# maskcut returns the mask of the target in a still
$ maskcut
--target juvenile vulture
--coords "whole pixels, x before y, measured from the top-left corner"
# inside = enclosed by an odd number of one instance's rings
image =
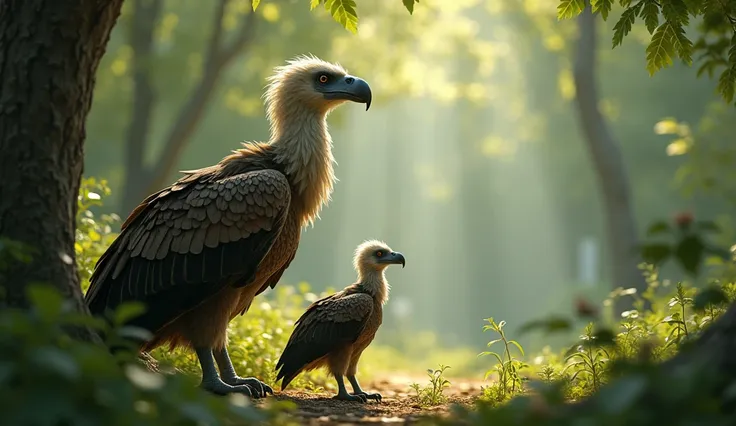
[[[401,253],[392,251],[385,243],[373,240],[364,242],[356,250],[353,263],[358,275],[357,282],[334,294],[314,302],[297,321],[293,332],[276,366],[278,380],[283,379],[281,389],[284,390],[293,379],[303,371],[309,371],[326,365],[338,384],[338,394],[333,398],[341,400],[365,402],[369,399],[381,400],[381,395],[377,393],[367,393],[362,390],[356,378],[357,365],[363,351],[369,346],[382,322],[382,308],[388,298],[389,286],[384,273],[386,268],[392,264],[405,265],[405,258]],[[353,388],[353,394],[348,394],[343,379],[345,375]]]
[[[370,86],[362,79],[349,75],[343,67],[312,57],[299,57],[276,69],[264,94],[271,133],[269,142],[248,142],[213,166],[184,172],[179,180],[143,200],[123,223],[121,233],[98,261],[85,300],[92,314],[102,315],[126,301],[141,301],[148,309],[129,324],[149,330],[154,337],[140,345],[140,350],[147,351],[163,344],[188,346],[196,352],[202,369],[202,387],[217,394],[237,392],[258,398],[274,391],[256,378],[242,378],[237,375],[227,351],[227,325],[235,316],[247,312],[255,296],[276,284],[295,256],[303,227],[315,221],[322,206],[329,201],[334,184],[332,142],[325,120],[329,112],[346,101],[371,104]]]

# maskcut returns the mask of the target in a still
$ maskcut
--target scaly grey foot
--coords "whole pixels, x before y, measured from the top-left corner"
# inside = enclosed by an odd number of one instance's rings
[[[203,380],[199,387],[218,395],[224,395],[232,393],[240,393],[252,398],[257,392],[247,384],[231,385],[224,382],[219,378],[215,378],[215,379],[204,381]]]
[[[238,376],[233,377],[229,377],[224,379],[225,383],[232,386],[246,385],[253,389],[253,398],[261,398],[266,397],[269,392],[272,396],[274,394],[273,390],[270,386],[259,380],[254,377],[243,378]]]
[[[347,401],[351,401],[363,403],[367,402],[367,398],[364,395],[360,394],[350,394],[346,392],[344,393],[339,393],[333,397],[333,399],[338,400]]]
[[[354,395],[359,395],[363,396],[368,400],[374,400],[380,402],[381,402],[383,396],[379,393],[374,393],[358,392],[353,394]]]

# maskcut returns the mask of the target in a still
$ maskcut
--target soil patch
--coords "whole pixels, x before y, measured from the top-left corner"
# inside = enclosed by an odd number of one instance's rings
[[[298,407],[293,414],[305,425],[347,425],[377,423],[413,423],[425,416],[448,413],[452,404],[472,405],[481,392],[482,381],[471,379],[451,379],[451,386],[444,391],[448,403],[433,407],[420,407],[414,397],[414,392],[409,386],[414,382],[424,385],[427,378],[391,377],[382,378],[366,383],[362,386],[367,392],[379,392],[382,396],[382,402],[370,401],[364,404],[356,402],[340,401],[332,399],[333,394],[328,392],[313,393],[297,390],[287,390],[274,396],[277,400],[289,400],[295,403]]]

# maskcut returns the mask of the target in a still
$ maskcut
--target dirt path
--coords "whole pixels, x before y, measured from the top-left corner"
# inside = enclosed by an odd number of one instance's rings
[[[287,390],[283,393],[277,393],[276,398],[280,400],[291,400],[299,406],[294,414],[300,418],[304,425],[343,425],[377,423],[411,423],[424,415],[443,413],[448,412],[449,405],[455,403],[471,405],[480,393],[483,382],[478,380],[451,379],[451,386],[444,391],[449,403],[435,407],[423,408],[418,405],[413,397],[414,392],[409,386],[415,381],[425,386],[426,378],[412,378],[403,376],[377,379],[362,386],[366,391],[380,393],[383,397],[380,403],[373,401],[363,404],[355,402],[338,401],[331,399],[332,394],[326,392],[318,394]]]

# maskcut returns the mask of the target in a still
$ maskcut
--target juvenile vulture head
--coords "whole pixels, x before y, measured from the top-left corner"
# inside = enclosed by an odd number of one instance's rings
[[[392,264],[401,264],[403,269],[405,263],[405,259],[402,253],[393,251],[386,243],[375,240],[368,240],[359,245],[356,250],[353,262],[355,269],[362,275],[375,271],[380,272]]]
[[[349,101],[366,104],[366,111],[370,106],[373,95],[367,82],[358,77],[352,76],[340,65],[327,62],[312,56],[300,56],[275,69],[275,74],[268,78],[269,84],[265,95],[268,117],[273,122],[278,122],[284,119],[283,114],[296,113],[325,115],[340,104]]]

